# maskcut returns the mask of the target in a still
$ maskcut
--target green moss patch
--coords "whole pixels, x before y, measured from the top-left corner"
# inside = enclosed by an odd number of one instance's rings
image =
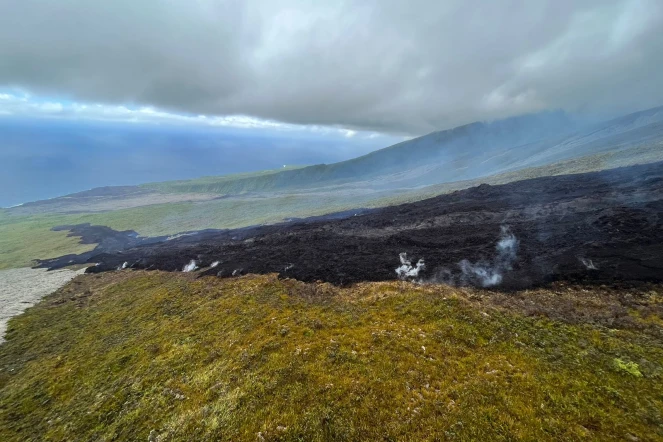
[[[9,323],[8,341],[0,347],[0,441],[73,440],[245,441],[467,440],[661,440],[663,436],[663,337],[657,324],[613,329],[587,323],[571,323],[540,316],[529,316],[491,304],[488,295],[444,287],[420,287],[403,283],[364,284],[346,289],[281,280],[271,275],[222,280],[214,278],[193,279],[192,275],[129,271],[80,277]]]

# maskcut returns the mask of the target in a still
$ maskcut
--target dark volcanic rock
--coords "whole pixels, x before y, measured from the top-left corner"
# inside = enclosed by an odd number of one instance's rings
[[[399,253],[406,252],[413,262],[425,257],[426,269],[418,276],[424,280],[482,285],[486,282],[476,274],[483,269],[490,276],[501,275],[500,286],[510,288],[529,287],[557,279],[582,280],[601,282],[624,280],[663,281],[663,162],[593,173],[540,178],[495,186],[485,185],[414,203],[373,210],[347,212],[342,220],[337,215],[274,225],[223,231],[209,231],[168,241],[144,243],[119,251],[101,250],[81,257],[84,261],[102,263],[89,271],[113,270],[127,261],[131,267],[179,271],[193,258],[205,274],[229,276],[233,274],[274,272],[305,281],[323,280],[338,284],[395,279]],[[502,226],[507,226],[519,242],[514,261],[503,263],[496,249]],[[467,259],[476,273],[462,271],[460,262]],[[57,267],[63,263],[56,261],[43,261],[44,266]],[[215,261],[221,261],[215,268],[203,269]]]

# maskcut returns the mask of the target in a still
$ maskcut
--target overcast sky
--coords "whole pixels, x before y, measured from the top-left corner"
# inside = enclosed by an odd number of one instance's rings
[[[307,125],[318,128],[336,128],[354,136],[355,131],[416,135],[478,120],[488,120],[552,108],[609,116],[663,104],[663,1],[659,0],[521,0],[460,1],[416,0],[299,1],[295,0],[0,0],[0,113],[100,117],[131,120],[174,119],[184,123],[233,125]]]

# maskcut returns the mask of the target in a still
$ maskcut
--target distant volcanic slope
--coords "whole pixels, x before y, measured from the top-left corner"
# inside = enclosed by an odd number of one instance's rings
[[[87,271],[115,270],[127,263],[126,267],[180,271],[193,260],[201,273],[225,277],[247,273],[277,272],[282,276],[308,281],[321,280],[340,284],[401,278],[421,281],[509,288],[530,287],[558,279],[598,281],[663,281],[663,162],[591,173],[540,178],[496,186],[484,185],[418,202],[385,208],[292,222],[275,225],[223,231],[210,231],[169,240],[150,241],[106,254],[101,249],[73,260],[100,263]],[[42,266],[56,268],[66,264],[57,259],[40,262]]]

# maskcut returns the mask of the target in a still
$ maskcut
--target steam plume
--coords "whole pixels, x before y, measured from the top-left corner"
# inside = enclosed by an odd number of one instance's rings
[[[492,261],[483,259],[476,262],[472,262],[466,259],[458,263],[461,274],[455,273],[445,267],[437,271],[436,276],[429,282],[443,283],[453,285],[472,285],[484,287],[490,287],[498,285],[503,281],[503,277],[506,271],[512,270],[513,264],[516,258],[519,245],[519,241],[511,231],[508,226],[502,226],[500,238],[496,245],[496,255]]]
[[[184,266],[182,271],[185,272],[191,272],[197,269],[199,269],[195,260],[191,260],[188,264]]]
[[[589,270],[598,270],[598,268],[595,264],[591,259],[583,258],[579,258],[579,259],[584,266]]]
[[[411,261],[408,260],[406,253],[400,253],[399,257],[401,265],[395,270],[397,275],[399,279],[403,280],[412,279],[416,279],[421,271],[425,269],[424,258],[420,259],[414,267],[412,266]]]
[[[465,259],[458,264],[462,272],[461,282],[481,285],[483,287],[489,287],[497,285],[502,282],[504,273],[512,269],[512,265],[516,258],[519,242],[517,238],[511,232],[508,226],[501,226],[501,237],[496,246],[497,254],[491,264],[485,261],[480,261],[476,263],[472,263]]]

